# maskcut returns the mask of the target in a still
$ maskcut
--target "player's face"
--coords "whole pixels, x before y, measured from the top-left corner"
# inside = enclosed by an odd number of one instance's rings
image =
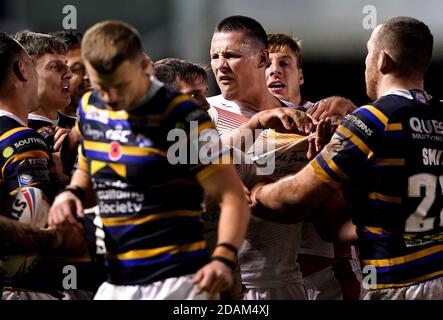
[[[251,88],[251,84],[256,80],[257,72],[263,72],[259,67],[261,50],[251,41],[246,39],[246,36],[240,32],[218,32],[213,35],[210,52],[211,58],[211,66],[218,85],[224,98],[230,100],[237,100],[246,95]]]
[[[207,110],[211,107],[210,106],[206,98],[208,90],[208,86],[206,82],[201,77],[197,77],[190,81],[186,82],[181,80],[175,82],[176,89],[181,93],[191,95],[196,101],[202,109]]]
[[[272,94],[283,100],[289,101],[296,104],[300,104],[300,87],[304,81],[302,71],[297,64],[297,58],[293,52],[290,49],[286,48],[280,52],[271,52],[269,55],[270,59],[266,71],[267,86]]]
[[[79,46],[75,48],[70,50],[67,55],[67,63],[70,68],[72,73],[72,77],[70,80],[71,104],[76,106],[82,95],[91,89],[88,75],[85,68],[84,63],[81,57],[81,50]]]
[[[368,97],[374,100],[377,98],[378,71],[377,68],[377,60],[378,56],[375,44],[376,38],[380,27],[377,27],[373,32],[367,44],[368,53],[365,60],[366,69],[365,70],[365,74],[366,90]]]
[[[67,106],[71,102],[70,93],[70,80],[72,77],[71,71],[67,64],[67,60],[65,55],[55,54],[46,54],[36,60],[36,67],[39,77],[38,92],[39,102],[39,106],[52,110],[57,110]]]
[[[141,100],[145,93],[149,82],[149,78],[144,59],[141,63],[139,59],[133,61],[126,59],[116,69],[114,72],[107,74],[101,74],[96,71],[88,61],[85,61],[85,66],[91,82],[92,87],[98,92],[102,100],[115,110],[119,110],[126,109],[134,105]]]

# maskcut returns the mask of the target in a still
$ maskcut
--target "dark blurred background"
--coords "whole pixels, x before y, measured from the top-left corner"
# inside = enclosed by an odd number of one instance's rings
[[[154,61],[166,57],[177,57],[190,60],[197,63],[209,64],[209,54],[210,42],[215,25],[224,17],[235,14],[241,14],[253,17],[263,24],[267,32],[281,32],[303,39],[303,66],[305,81],[302,91],[305,98],[314,101],[332,95],[340,95],[350,98],[358,105],[369,102],[365,92],[364,79],[364,61],[366,54],[366,43],[372,31],[372,27],[393,16],[406,15],[415,17],[428,24],[434,35],[434,57],[427,77],[426,88],[432,95],[443,97],[440,78],[443,73],[443,20],[440,15],[443,10],[443,1],[438,0],[249,0],[89,0],[0,0],[0,31],[12,33],[25,28],[38,32],[48,32],[64,29],[63,21],[69,13],[63,13],[63,8],[71,4],[76,10],[76,31],[83,32],[94,23],[106,19],[116,19],[123,20],[135,26],[141,34],[145,49]],[[210,96],[219,92],[210,72],[211,80]]]

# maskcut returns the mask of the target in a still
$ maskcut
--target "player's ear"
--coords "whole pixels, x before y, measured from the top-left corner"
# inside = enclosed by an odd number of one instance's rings
[[[153,63],[147,54],[144,53],[143,56],[141,63],[141,66],[143,70],[144,70],[146,75],[152,75],[154,71],[154,67]]]
[[[27,79],[27,74],[22,60],[19,60],[13,63],[13,72],[17,78],[21,81],[26,81]]]
[[[259,63],[258,67],[261,68],[266,68],[268,64],[269,60],[269,53],[268,49],[262,49],[259,54]]]
[[[299,83],[300,85],[304,84],[304,78],[303,71],[300,67],[299,72]]]
[[[378,69],[382,74],[387,74],[391,72],[394,68],[395,63],[391,56],[386,51],[382,50],[381,50],[379,54],[377,63]]]

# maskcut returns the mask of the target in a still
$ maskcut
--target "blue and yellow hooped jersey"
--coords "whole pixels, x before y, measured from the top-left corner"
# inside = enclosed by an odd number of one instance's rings
[[[168,141],[168,135],[176,128],[188,133],[192,126],[190,122],[198,123],[195,133],[185,135],[186,145],[196,139],[193,135],[213,126],[208,114],[199,108],[188,96],[173,93],[162,86],[148,99],[132,110],[113,111],[107,108],[95,92],[87,93],[82,99],[79,106],[77,127],[82,137],[79,153],[79,168],[90,175],[95,189],[105,236],[105,243],[107,251],[108,281],[115,284],[124,285],[145,284],[171,277],[194,273],[209,260],[202,232],[201,211],[200,205],[203,191],[199,183],[218,169],[220,165],[214,164],[205,165],[199,161],[172,165],[168,159],[168,150],[175,141]]]
[[[9,193],[26,186],[35,186],[47,191],[51,190],[52,180],[50,170],[50,157],[47,151],[47,147],[41,136],[31,128],[22,125],[14,119],[3,114],[0,118],[0,167],[1,171],[0,176],[4,183]],[[48,192],[47,196],[51,198],[53,196],[52,192]]]
[[[366,271],[376,270],[376,281],[372,280],[372,288],[388,288],[405,286],[443,276],[443,105],[439,102],[431,99],[425,92],[418,90],[392,92],[369,105],[363,106],[346,117],[335,133],[331,141],[310,165],[320,179],[336,187],[343,185],[348,186],[353,204],[353,219],[358,231],[358,244],[362,266],[367,266]]]

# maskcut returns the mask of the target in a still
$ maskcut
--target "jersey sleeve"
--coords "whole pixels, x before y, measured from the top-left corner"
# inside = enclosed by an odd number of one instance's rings
[[[317,177],[335,188],[339,187],[347,181],[356,177],[367,167],[369,161],[373,161],[374,153],[387,125],[388,119],[376,106],[366,105],[346,116],[334,134],[329,144],[311,161],[309,165]]]
[[[201,182],[221,168],[223,164],[230,163],[230,156],[228,148],[223,148],[219,134],[207,112],[200,108],[191,100],[189,96],[178,96],[173,101],[177,101],[173,106],[169,116],[171,122],[174,129],[178,130],[176,136],[178,137],[168,150],[168,156],[171,156],[171,152],[175,152],[174,157],[178,157],[179,163],[185,163],[186,170]]]

